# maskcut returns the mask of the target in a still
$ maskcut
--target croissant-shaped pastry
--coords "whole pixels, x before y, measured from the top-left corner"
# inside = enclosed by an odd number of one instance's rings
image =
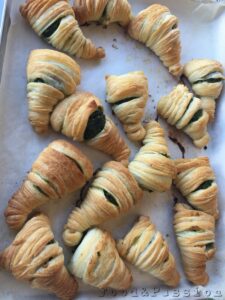
[[[159,123],[155,121],[151,121],[145,126],[146,131],[146,135],[143,141],[143,145],[135,156],[133,161],[131,161],[128,167],[133,176],[134,176],[141,187],[149,191],[156,191],[163,192],[170,189],[172,182],[176,175],[176,170],[174,162],[170,158],[164,132]]]
[[[98,48],[88,39],[83,34],[75,17],[74,12],[68,0],[26,0],[25,4],[20,6],[20,14],[26,19],[38,36],[46,40],[50,44],[57,49],[65,52],[71,55],[87,59],[96,59],[103,58],[105,55],[104,49],[100,47]]]
[[[93,173],[93,168],[91,163],[85,155],[73,145],[63,140],[58,140],[49,144],[48,147],[44,149],[34,163],[24,182],[15,194],[11,198],[5,211],[6,223],[13,229],[19,229],[25,222],[28,216],[34,209],[51,200],[59,199],[72,192],[84,186],[86,182],[90,179]]]
[[[124,238],[117,243],[117,247],[120,255],[124,258],[130,263],[134,265],[141,270],[148,273],[161,280],[167,285],[170,286],[175,287],[179,284],[180,278],[178,271],[176,269],[175,259],[169,250],[167,243],[160,232],[156,230],[155,225],[150,221],[149,217],[141,216],[138,221]]]
[[[175,76],[180,76],[182,72],[182,67],[180,63],[180,54],[181,50],[180,41],[180,32],[178,28],[178,20],[176,16],[172,15],[169,9],[165,6],[158,4],[153,4],[148,7],[140,12],[137,16],[133,18],[129,24],[128,31],[130,36],[134,39],[139,41],[143,43],[155,53],[160,58],[164,65],[168,68],[170,73]]]
[[[34,217],[28,221],[17,235],[11,245],[2,252],[0,254],[0,266],[11,272],[16,279],[30,282],[32,287],[45,290],[56,295],[59,299],[66,300],[73,300],[76,293],[78,286],[76,281],[68,272],[64,265],[64,259],[63,250],[55,240],[48,219],[45,215],[41,214]]]
[[[207,126],[209,117],[202,107],[202,104],[200,99],[193,96],[189,91],[187,87],[181,84],[179,84],[173,89],[169,95],[162,97],[158,103],[157,109],[159,114],[170,124],[183,131],[192,139],[194,144],[199,148],[201,148],[208,144],[209,140],[209,135],[207,131]]]
[[[77,92],[58,104],[51,115],[51,123],[52,127],[56,132],[60,132],[76,141],[85,141],[90,146],[112,156],[114,160],[119,161],[125,165],[128,165],[128,159],[130,154],[130,150],[120,134],[112,120],[105,116],[100,100],[92,94],[87,92]]]
[[[206,285],[208,282],[208,275],[206,272],[206,262],[214,256],[216,250],[215,247],[215,220],[212,216],[200,211],[194,210],[187,205],[179,203],[175,206],[174,227],[175,231],[183,262],[184,268],[185,273],[188,280],[197,285]]]
[[[73,93],[77,85],[80,84],[80,67],[75,61],[65,54],[53,50],[43,49],[38,50],[33,50],[29,57],[27,67],[27,91],[29,110],[29,121],[36,131],[40,133],[45,132],[48,128],[50,116],[54,106],[61,100]]]
[[[141,120],[144,114],[144,110],[148,99],[148,81],[143,72],[141,71],[137,71],[135,72],[130,72],[130,73],[118,76],[112,75],[106,77],[107,102],[112,104],[112,109],[123,125],[124,129],[127,134],[129,139],[133,141],[140,141],[144,138],[145,134],[145,130],[142,124],[141,125]]]
[[[217,197],[218,190],[217,185],[215,181],[215,175],[210,165],[209,159],[206,157],[197,157],[199,158],[187,159],[180,159],[174,160],[177,168],[177,176],[174,182],[176,186],[184,197],[186,198],[190,205],[197,209],[214,216],[217,220],[218,216],[218,212]]]
[[[96,175],[87,193],[87,194],[80,207],[76,207],[70,215],[64,228],[63,239],[68,246],[73,246],[78,244],[85,230],[95,225],[101,224],[109,219],[114,218],[126,212],[139,202],[143,194],[136,181],[127,168],[118,162],[112,161],[106,163]]]
[[[209,121],[213,121],[215,114],[215,108],[216,104],[215,100],[219,97],[223,87],[223,82],[225,78],[223,75],[223,67],[218,61],[206,59],[195,59],[185,64],[184,69],[184,74],[188,79],[192,86],[192,88],[196,95],[200,97],[202,101],[202,106],[204,110],[208,113],[209,117]]]
[[[131,6],[127,0],[75,0],[74,10],[76,18],[79,24],[84,25],[82,24],[88,23],[93,21],[97,21],[101,23],[106,26],[112,23],[118,22],[122,26],[127,26],[131,19]]]
[[[112,288],[118,290],[125,290],[129,288],[131,284],[132,280],[132,276],[130,270],[126,266],[123,261],[120,257],[116,248],[116,244],[115,242],[109,233],[98,228],[93,228],[87,232],[80,243],[77,247],[72,258],[69,268],[70,268],[72,274],[81,279],[87,284],[100,288]]]

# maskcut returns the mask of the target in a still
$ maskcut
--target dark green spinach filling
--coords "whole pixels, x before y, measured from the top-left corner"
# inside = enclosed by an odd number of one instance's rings
[[[64,153],[63,153],[66,157],[70,159],[74,164],[75,162],[75,164],[77,167],[81,172],[83,175],[83,171],[81,167],[77,162],[77,161],[72,158]]]
[[[33,187],[37,190],[42,194],[46,196],[47,197],[49,197],[48,194],[47,194],[38,186],[33,184]]]
[[[35,79],[31,82],[40,83],[45,83],[45,81],[41,78],[37,78]]]
[[[84,133],[84,140],[89,140],[93,138],[97,135],[104,129],[106,121],[106,118],[102,110],[98,109],[91,114],[88,121],[86,129]]]
[[[63,18],[60,18],[58,19],[51,24],[47,29],[45,29],[41,36],[46,39],[52,36],[52,35],[58,28],[62,19]]]
[[[109,193],[105,190],[103,190],[105,196],[108,201],[112,204],[118,207],[119,207],[119,205],[114,197]]]
[[[213,181],[214,180],[208,180],[204,182],[194,191],[203,190],[201,189],[206,189],[212,185]]]
[[[203,82],[210,83],[216,83],[224,81],[223,80],[223,78],[209,78],[207,79],[202,79],[197,81],[192,84],[195,85],[193,84],[205,83]]]
[[[139,97],[128,97],[130,98],[125,98],[113,104],[113,106],[115,106],[131,101],[136,99]]]
[[[203,110],[201,109],[199,110],[195,113],[191,119],[188,124],[193,123],[191,122],[195,122],[201,118],[203,114]]]
[[[208,251],[214,248],[214,243],[208,243],[210,244],[206,244],[206,251]]]

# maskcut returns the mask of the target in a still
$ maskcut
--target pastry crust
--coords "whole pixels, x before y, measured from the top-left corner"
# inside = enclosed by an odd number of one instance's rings
[[[98,228],[90,229],[83,239],[80,244],[76,249],[71,261],[70,266],[71,273],[77,277],[82,279],[85,283],[101,289],[106,288],[112,288],[116,290],[124,290],[128,289],[131,285],[132,280],[132,276],[130,271],[125,265],[123,261],[120,257],[117,251],[115,242],[109,233]]]
[[[117,128],[110,118],[104,115],[102,106],[99,99],[92,94],[87,92],[77,92],[57,105],[51,116],[51,125],[54,130],[63,134],[77,141],[85,141],[90,146],[107,154],[112,156],[115,160],[119,161],[125,165],[128,165],[128,159],[130,154],[130,150],[120,134]],[[104,118],[102,125],[93,137],[85,139],[85,133],[88,127],[88,122],[95,111],[100,113],[101,119]],[[98,126],[99,122],[97,118],[92,125],[92,129],[95,130]]]
[[[209,277],[206,271],[206,262],[211,259],[214,255],[216,250],[215,245],[215,219],[211,216],[205,213],[200,211],[194,210],[187,205],[183,204],[178,204],[175,206],[174,227],[183,262],[184,269],[187,279],[196,285],[207,285]]]
[[[88,190],[87,194],[80,207],[76,207],[70,215],[64,228],[63,239],[68,246],[73,246],[79,243],[84,232],[91,227],[103,223],[109,219],[114,218],[131,209],[134,205],[140,201],[143,194],[136,181],[127,168],[120,163],[112,161],[106,163],[96,175]]]
[[[123,75],[117,76],[113,75],[109,76],[106,76],[106,91],[107,95],[106,99],[112,106],[113,111],[121,122],[125,131],[127,134],[129,139],[133,141],[141,141],[144,137],[146,132],[141,122],[141,120],[144,114],[144,110],[148,99],[148,81],[143,72],[141,71],[135,71]]]
[[[43,204],[48,202],[51,200],[59,200],[68,194],[84,186],[86,182],[90,179],[93,173],[93,169],[92,164],[86,156],[72,144],[62,140],[56,140],[48,145],[48,147],[44,149],[34,163],[24,182],[15,194],[14,194],[9,202],[5,212],[6,221],[10,228],[15,229],[20,229],[25,222],[29,214],[35,209]]]
[[[215,181],[215,175],[210,165],[209,159],[206,157],[197,157],[199,158],[187,159],[180,159],[174,160],[177,168],[177,176],[174,182],[176,186],[182,194],[193,207],[204,212],[213,215],[217,219],[219,214],[218,210],[218,206],[217,199],[218,189],[217,185]]]
[[[17,235],[10,246],[0,253],[0,266],[11,272],[16,279],[30,282],[32,287],[45,290],[56,295],[59,299],[66,300],[73,300],[76,294],[78,287],[76,280],[70,275],[64,265],[64,259],[63,250],[54,239],[54,236],[50,226],[48,218],[45,215],[41,214],[34,217],[28,221]]]
[[[77,20],[80,25],[94,21],[95,22],[99,22],[106,26],[112,23],[118,22],[122,26],[127,26],[131,19],[131,6],[127,0],[75,0],[74,9],[75,15]]]
[[[173,256],[169,250],[167,243],[160,232],[156,230],[155,225],[150,221],[149,217],[141,216],[138,221],[124,238],[117,243],[117,247],[120,255],[124,258],[130,263],[134,265],[141,270],[148,273],[161,280],[168,286],[175,287],[179,284],[180,276],[176,268],[175,260]]]
[[[57,51],[45,49],[32,50],[28,59],[27,70],[27,93],[29,109],[29,120],[35,131],[41,133],[45,132],[48,128],[49,121],[51,112],[56,104],[67,96],[71,95],[76,90],[76,86],[80,84],[80,66],[72,59],[66,55]]]
[[[209,117],[202,107],[201,99],[195,97],[192,93],[190,93],[187,87],[182,84],[178,84],[167,96],[162,97],[158,103],[157,109],[159,114],[170,124],[183,131],[192,139],[194,144],[199,148],[201,148],[208,144],[209,140],[209,135],[207,131],[207,126]]]
[[[180,63],[180,54],[181,50],[180,39],[180,32],[177,26],[178,25],[178,21],[177,17],[171,14],[169,9],[165,6],[158,4],[153,4],[148,7],[140,12],[137,16],[133,18],[129,24],[128,31],[130,36],[134,39],[139,41],[143,43],[155,53],[169,70],[170,73],[175,76],[180,76],[182,72],[182,66]]]
[[[67,0],[26,0],[25,4],[20,6],[20,14],[26,19],[38,36],[43,38],[50,44],[57,49],[65,52],[71,55],[87,59],[99,59],[104,57],[105,55],[104,49],[100,47],[98,48],[88,39],[83,34],[76,19],[72,8]]]
[[[130,171],[136,179],[139,184],[142,188],[150,191],[154,191],[163,192],[170,189],[172,182],[176,175],[176,168],[174,163],[172,159],[170,159],[169,153],[165,137],[165,134],[159,123],[155,121],[151,121],[145,126],[146,131],[146,135],[143,141],[143,145],[135,156],[133,161],[131,161],[128,167]]]
[[[202,101],[202,105],[204,110],[208,113],[209,117],[209,121],[213,121],[215,114],[215,108],[216,104],[215,100],[220,96],[223,86],[223,82],[225,78],[223,75],[223,67],[218,61],[206,59],[194,59],[185,64],[184,69],[184,74],[188,79],[192,86],[192,88],[196,95],[199,96]]]

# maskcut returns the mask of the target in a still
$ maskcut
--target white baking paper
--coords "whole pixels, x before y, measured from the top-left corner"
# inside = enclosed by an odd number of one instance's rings
[[[174,192],[162,193],[146,193],[141,204],[126,215],[103,225],[110,230],[115,238],[121,238],[129,230],[137,216],[142,214],[151,216],[158,229],[163,233],[175,258],[182,277],[180,286],[174,290],[161,285],[158,280],[131,267],[134,279],[133,289],[120,294],[109,290],[103,292],[80,283],[80,291],[77,299],[99,299],[100,297],[122,299],[142,298],[171,299],[201,299],[206,298],[225,299],[225,256],[224,252],[225,240],[225,205],[224,201],[225,189],[225,95],[223,94],[217,104],[216,122],[209,129],[212,139],[207,150],[198,151],[184,134],[179,134],[178,138],[185,148],[185,157],[194,157],[198,155],[208,155],[215,171],[220,190],[219,195],[220,218],[217,224],[217,252],[214,259],[207,264],[207,268],[210,278],[209,284],[205,287],[195,287],[186,281],[184,276],[179,252],[176,245],[172,222],[173,218]],[[27,119],[26,80],[26,62],[31,49],[51,47],[38,37],[20,16],[18,9],[23,0],[14,0],[11,6],[11,26],[9,31],[2,80],[0,88],[0,198],[0,250],[7,246],[16,234],[8,229],[5,223],[3,213],[8,201],[13,193],[18,189],[27,172],[38,155],[49,142],[62,136],[54,133],[50,130],[46,135],[37,135],[32,129]],[[105,75],[126,73],[130,71],[143,70],[149,79],[149,100],[144,119],[155,118],[156,104],[160,97],[168,93],[177,83],[164,67],[157,57],[142,45],[128,37],[122,28],[114,24],[106,29],[94,24],[87,27],[82,27],[84,33],[94,41],[96,45],[103,46],[106,51],[106,58],[99,62],[78,60],[82,71],[82,82],[78,89],[92,92],[101,99],[106,111],[114,120],[119,127],[122,135],[126,138],[117,119],[111,113],[111,109],[105,102]],[[167,5],[175,15],[179,17],[179,26],[181,31],[182,53],[182,64],[193,58],[210,58],[219,60],[225,65],[225,38],[224,31],[225,25],[224,2],[216,3],[186,0],[157,1]],[[65,199],[45,206],[41,209],[49,215],[56,238],[64,248],[66,264],[72,256],[71,250],[64,246],[61,237],[62,229],[76,201],[79,197],[79,192]],[[0,300],[17,299],[56,299],[51,295],[47,295],[42,291],[31,289],[28,284],[15,281],[11,274],[0,270]],[[84,145],[74,143],[89,156],[96,168],[100,166],[110,158]],[[135,14],[155,2],[148,0],[130,0]],[[168,140],[170,150],[173,158],[181,158],[181,153],[177,146]],[[132,158],[139,147],[127,141],[132,150]],[[165,122],[160,120],[164,128],[171,130]]]

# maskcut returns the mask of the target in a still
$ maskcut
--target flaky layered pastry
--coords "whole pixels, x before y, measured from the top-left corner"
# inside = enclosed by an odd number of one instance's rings
[[[183,204],[177,204],[175,207],[174,225],[174,229],[176,234],[178,245],[180,249],[181,254],[185,273],[188,280],[197,285],[207,285],[209,278],[206,272],[206,265],[207,261],[211,259],[214,255],[216,250],[215,247],[215,220],[212,216],[200,211],[194,210],[187,205]]]
[[[149,217],[141,216],[132,228],[123,239],[118,241],[117,246],[120,255],[124,258],[130,263],[134,265],[141,270],[148,273],[161,280],[168,286],[176,287],[179,283],[180,279],[180,276],[176,268],[175,260],[173,256],[169,250],[167,243],[160,232],[156,229],[154,224],[150,221]]]
[[[79,245],[76,249],[71,261],[70,266],[71,273],[77,277],[82,279],[85,283],[93,286],[99,288],[112,288],[116,290],[124,290],[129,288],[131,284],[132,280],[132,276],[130,271],[125,265],[123,261],[120,257],[116,248],[116,245],[110,234],[107,232],[97,228],[92,228],[94,229],[89,230]]]
[[[157,109],[159,114],[171,125],[172,125],[186,133],[193,141],[194,145],[201,148],[208,144],[209,140],[209,135],[207,131],[208,115],[203,108],[201,100],[197,98],[190,92],[186,86],[179,84],[166,96],[162,97],[158,103]]]
[[[131,19],[131,6],[127,0],[75,0],[74,9],[75,15],[78,23],[82,25],[86,23],[93,22],[99,22],[104,25],[108,25],[112,23],[118,22],[122,26],[127,26]]]
[[[84,186],[86,182],[90,179],[93,173],[93,169],[92,164],[86,156],[72,144],[62,140],[58,140],[49,144],[41,153],[33,164],[31,170],[19,189],[11,198],[5,211],[5,215],[6,221],[10,228],[15,229],[21,228],[30,213],[39,206],[51,200],[58,200],[62,198],[66,195]]]
[[[105,57],[104,49],[100,47],[98,48],[88,39],[83,34],[75,17],[74,12],[68,0],[26,0],[25,4],[20,6],[20,14],[26,19],[38,36],[46,40],[50,44],[57,49],[65,52],[71,55],[87,59],[97,59]]]
[[[33,288],[45,290],[56,295],[59,299],[66,300],[73,300],[78,288],[77,282],[68,272],[64,265],[64,257],[63,250],[55,240],[48,219],[45,215],[41,214],[34,217],[28,221],[17,235],[11,245],[6,248],[5,250],[0,253],[0,266],[11,272],[16,279],[29,282]]]
[[[85,231],[94,225],[100,224],[108,220],[116,217],[126,212],[141,200],[143,193],[133,176],[130,173],[127,168],[120,163],[113,161],[106,163],[96,175],[88,190],[87,194],[80,206],[75,208],[70,215],[64,228],[63,239],[68,246],[73,246],[79,243],[84,232]]]
[[[215,115],[215,111],[216,103],[215,101],[220,95],[223,87],[223,83],[225,78],[223,74],[223,67],[218,61],[206,59],[194,59],[185,64],[184,69],[184,74],[188,79],[192,86],[192,88],[196,95],[199,96],[202,101],[202,106],[204,110],[208,113],[209,117],[209,121],[213,121]]]
[[[174,162],[170,158],[164,132],[159,123],[155,121],[150,121],[145,127],[146,131],[146,135],[143,141],[143,145],[132,161],[130,162],[128,167],[130,171],[136,179],[140,186],[144,189],[151,191],[156,191],[163,192],[170,189],[172,182],[176,175],[176,170]]]
[[[125,165],[127,165],[130,151],[127,145],[121,136],[118,129],[110,118],[109,118],[104,114],[102,106],[99,99],[92,94],[87,92],[77,92],[58,104],[51,115],[51,125],[54,130],[63,134],[77,141],[85,141],[90,146],[112,156],[114,160],[119,161]]]
[[[139,12],[137,16],[133,18],[129,24],[128,31],[130,36],[134,39],[139,41],[143,43],[155,53],[169,70],[170,73],[175,76],[180,76],[182,72],[182,67],[180,63],[180,54],[181,50],[180,41],[180,32],[178,28],[178,20],[176,16],[172,15],[169,9],[165,6],[158,4],[154,4]]]
[[[133,141],[141,141],[144,137],[146,132],[141,122],[142,118],[144,114],[144,110],[148,99],[148,81],[143,72],[141,71],[136,71],[121,75],[117,76],[113,75],[109,76],[106,76],[106,91],[107,95],[106,98],[107,102],[111,104],[113,111],[121,122],[125,131],[127,134],[129,139]]]
[[[218,191],[217,185],[215,181],[215,175],[210,165],[209,159],[206,157],[197,157],[199,158],[187,159],[180,159],[174,160],[177,168],[177,176],[174,181],[176,186],[180,191],[182,195],[186,198],[190,205],[197,209],[214,216],[217,220],[219,214],[218,209],[217,197]]]
[[[27,92],[29,111],[29,120],[31,124],[37,132],[41,133],[46,131],[48,127],[51,112],[56,104],[67,96],[71,95],[75,90],[77,85],[80,84],[80,67],[75,61],[68,56],[57,51],[45,49],[40,49],[31,51],[28,61],[27,68]]]

